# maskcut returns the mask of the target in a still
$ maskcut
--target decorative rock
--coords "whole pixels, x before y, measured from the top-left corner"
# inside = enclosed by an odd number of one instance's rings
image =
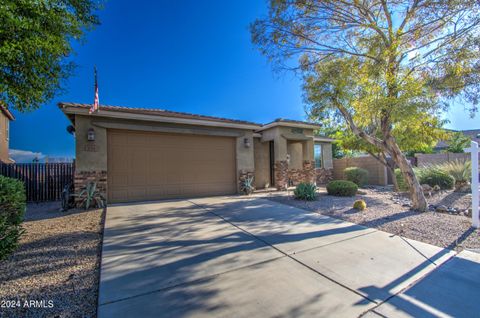
[[[435,211],[441,213],[447,213],[448,209],[445,205],[441,205],[437,207],[436,207]]]
[[[433,189],[430,185],[426,184],[422,184],[421,186],[423,191],[432,191]]]
[[[450,207],[448,207],[447,210],[447,212],[452,214],[453,213],[457,214],[456,213],[458,212],[457,209]]]
[[[422,190],[425,196],[427,193],[430,197],[434,189],[429,185],[427,184],[422,184],[422,186],[421,184]]]
[[[470,208],[464,211],[464,212],[466,216],[471,217],[472,215],[472,209]]]

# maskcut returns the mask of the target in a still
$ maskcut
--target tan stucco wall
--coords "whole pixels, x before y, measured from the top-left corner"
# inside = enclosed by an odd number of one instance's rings
[[[76,152],[76,172],[87,171],[107,171],[107,129],[92,125],[90,116],[75,116],[75,130]],[[93,128],[95,132],[95,141],[88,141],[87,139],[88,129]]]
[[[300,146],[295,142],[295,144],[292,149],[289,145],[294,143],[294,141],[289,141],[283,136],[294,134],[291,127],[286,127],[278,126],[262,131],[262,141],[267,141],[274,140],[275,161],[281,161],[286,160],[287,154],[290,154],[291,160],[292,163],[292,156],[295,157],[294,161],[295,161],[294,165],[298,165],[298,158],[297,153],[299,152],[302,159],[300,160],[313,160],[314,155],[313,150],[313,129],[303,129],[303,133],[297,135],[312,138],[311,140],[299,142]]]
[[[9,120],[0,110],[0,161],[3,162],[10,162],[9,157],[9,141],[7,138],[7,124]]]
[[[76,155],[76,167],[77,171],[107,171],[107,133],[108,129],[122,129],[146,131],[154,131],[176,133],[185,133],[211,135],[223,135],[230,136],[236,139],[236,158],[237,180],[242,172],[254,172],[254,151],[253,132],[244,130],[213,127],[207,127],[151,122],[94,117],[78,115],[75,117]],[[87,141],[87,135],[90,128],[95,129],[95,142]],[[249,139],[250,147],[245,147],[244,138]]]
[[[303,143],[301,142],[287,142],[287,151],[290,156],[289,170],[290,169],[302,169],[303,167]]]
[[[244,135],[236,138],[236,155],[237,163],[236,161],[237,169],[237,180],[239,180],[241,174],[248,173],[254,173],[255,168],[254,161],[254,150],[253,131],[245,131]],[[245,147],[245,139],[248,139],[249,147]],[[237,183],[237,190],[240,191],[240,185],[241,184]]]
[[[267,184],[270,185],[270,173],[269,150],[269,142],[261,142],[261,138],[254,138],[254,152],[255,174],[255,185],[256,189],[263,189]]]

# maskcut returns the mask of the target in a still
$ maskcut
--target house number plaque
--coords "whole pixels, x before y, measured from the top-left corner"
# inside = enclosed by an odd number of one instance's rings
[[[96,145],[93,143],[88,143],[84,145],[84,149],[82,149],[86,152],[97,152]]]

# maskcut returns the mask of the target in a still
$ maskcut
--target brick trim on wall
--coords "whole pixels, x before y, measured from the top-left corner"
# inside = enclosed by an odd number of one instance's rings
[[[88,183],[93,182],[97,182],[97,188],[107,200],[107,171],[75,171],[74,178],[74,190],[76,194],[80,193],[84,189]],[[80,198],[75,198],[77,205]]]
[[[315,169],[316,177],[316,181],[317,185],[323,185],[333,180],[333,175],[334,173],[333,168],[329,169],[323,168],[317,168]]]

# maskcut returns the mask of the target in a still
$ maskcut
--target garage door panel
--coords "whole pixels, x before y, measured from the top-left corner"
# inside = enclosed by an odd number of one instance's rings
[[[115,145],[111,147],[110,154],[113,158],[124,158],[128,156],[128,151],[124,148]],[[128,161],[126,160],[114,160],[112,163],[112,168],[117,171],[124,171],[128,170]]]
[[[177,134],[171,134],[109,130],[108,135],[108,190],[110,202],[119,202],[181,197],[229,194],[236,193],[235,152],[235,138]]]
[[[130,132],[127,136],[127,142],[129,146],[136,147],[148,147],[149,145],[149,136],[147,136],[143,133],[135,132]]]
[[[116,189],[119,189],[123,187],[128,184],[128,176],[125,172],[124,174],[118,174],[112,175],[109,177],[108,178],[108,183],[109,187],[112,187]]]

